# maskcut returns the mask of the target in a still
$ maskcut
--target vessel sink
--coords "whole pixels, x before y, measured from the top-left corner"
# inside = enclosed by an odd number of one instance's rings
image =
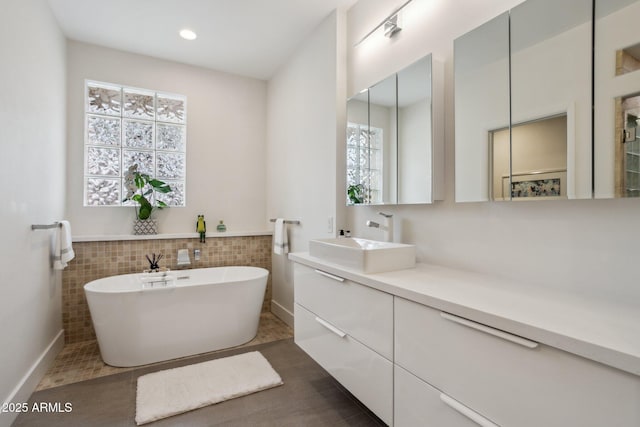
[[[311,240],[309,244],[309,255],[346,267],[354,269],[364,273],[378,273],[415,267],[415,245],[385,242],[356,238],[329,238]]]

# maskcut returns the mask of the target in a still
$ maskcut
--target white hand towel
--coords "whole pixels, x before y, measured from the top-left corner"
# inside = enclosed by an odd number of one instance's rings
[[[274,243],[274,254],[287,254],[289,251],[288,239],[287,234],[287,227],[283,218],[278,218],[275,222],[273,239]]]
[[[53,268],[56,270],[62,270],[66,267],[68,262],[74,258],[75,254],[72,247],[72,243],[70,223],[65,220],[61,220],[57,229],[55,240],[53,263]]]

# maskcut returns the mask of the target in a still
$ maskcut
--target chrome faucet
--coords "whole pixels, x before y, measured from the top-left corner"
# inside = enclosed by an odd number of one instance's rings
[[[388,214],[381,212],[377,214],[384,216],[384,224],[382,225],[374,221],[369,220],[366,222],[366,226],[376,228],[382,229],[384,233],[383,235],[386,242],[393,242],[393,223],[392,214]]]

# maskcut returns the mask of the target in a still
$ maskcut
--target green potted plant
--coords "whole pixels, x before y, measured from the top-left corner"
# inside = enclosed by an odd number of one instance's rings
[[[134,222],[134,234],[157,234],[157,221],[151,219],[152,212],[156,209],[161,209],[167,207],[166,203],[160,200],[156,200],[155,193],[168,193],[172,191],[171,187],[163,181],[158,180],[138,171],[138,164],[131,165],[125,175],[125,179],[124,186],[127,194],[123,202],[131,201],[136,203],[136,219]]]
[[[365,194],[365,190],[364,185],[360,183],[361,184],[350,185],[348,186],[347,193],[349,200],[350,204],[360,204],[364,203]]]

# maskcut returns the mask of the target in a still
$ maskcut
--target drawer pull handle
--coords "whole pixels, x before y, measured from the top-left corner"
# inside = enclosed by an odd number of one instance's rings
[[[454,322],[480,331],[506,340],[531,349],[535,348],[539,345],[537,342],[526,339],[519,336],[513,335],[503,331],[495,329],[473,321],[443,312],[440,313],[443,318]]]
[[[482,427],[500,427],[494,423],[487,419],[483,416],[443,393],[441,393],[440,396],[441,401],[454,410],[459,413],[463,415]]]
[[[313,270],[317,273],[328,278],[335,280],[339,282],[344,282],[345,280],[344,278],[319,270],[315,269],[317,270]]]
[[[343,332],[327,322],[322,319],[318,317],[315,317],[315,320],[323,326],[341,338],[344,338],[347,334]]]

